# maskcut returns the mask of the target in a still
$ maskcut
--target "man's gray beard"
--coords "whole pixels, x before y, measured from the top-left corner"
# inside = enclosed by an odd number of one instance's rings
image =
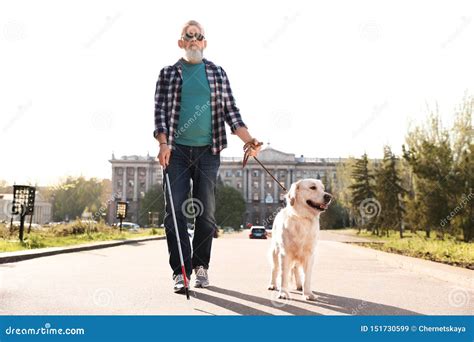
[[[185,59],[190,62],[193,63],[198,63],[202,62],[203,56],[203,50],[195,49],[186,49],[185,52]]]

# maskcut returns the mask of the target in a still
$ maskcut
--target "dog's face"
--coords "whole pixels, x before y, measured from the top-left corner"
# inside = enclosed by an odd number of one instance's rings
[[[325,191],[324,186],[320,180],[314,179],[303,179],[292,184],[287,195],[287,203],[298,211],[299,210],[304,210],[318,214],[326,210],[331,202],[332,195],[326,192]]]

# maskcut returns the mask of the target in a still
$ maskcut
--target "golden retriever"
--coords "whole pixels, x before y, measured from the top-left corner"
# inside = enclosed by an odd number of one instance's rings
[[[320,228],[319,223],[320,214],[327,209],[333,196],[326,192],[324,186],[320,180],[314,179],[303,179],[292,184],[286,196],[286,207],[281,210],[274,219],[272,230],[271,257],[272,269],[269,290],[279,290],[278,298],[287,299],[291,298],[288,290],[291,272],[294,276],[297,290],[302,290],[305,300],[315,300],[316,298],[311,289],[311,274],[314,261],[314,256]],[[276,280],[280,280],[279,285]]]

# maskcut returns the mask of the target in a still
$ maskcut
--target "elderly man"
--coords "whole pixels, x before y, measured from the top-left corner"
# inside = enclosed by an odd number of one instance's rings
[[[202,57],[207,44],[202,26],[197,21],[188,21],[183,27],[178,44],[185,56],[173,65],[162,68],[157,82],[155,96],[155,125],[154,136],[159,142],[159,162],[169,175],[187,276],[189,280],[193,269],[195,270],[195,287],[209,287],[208,269],[210,261],[212,241],[216,227],[215,216],[215,192],[218,169],[220,165],[220,152],[227,146],[225,123],[229,125],[232,133],[237,135],[244,143],[259,143],[249,133],[236,106],[225,70]],[[168,194],[168,190],[164,184],[166,211],[164,220],[169,256],[169,262],[173,272],[174,288],[175,293],[184,293],[184,284]],[[187,231],[187,218],[195,218],[195,231],[191,246]],[[254,147],[249,155],[257,156],[260,147]],[[192,179],[192,199],[189,195],[191,190],[190,181]],[[194,211],[188,208],[195,207]]]

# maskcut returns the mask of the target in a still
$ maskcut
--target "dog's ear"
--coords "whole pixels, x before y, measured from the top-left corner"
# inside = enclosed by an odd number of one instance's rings
[[[296,199],[297,191],[299,188],[299,181],[297,182],[292,184],[286,196],[287,200],[287,204],[288,202],[292,207],[294,204]]]

